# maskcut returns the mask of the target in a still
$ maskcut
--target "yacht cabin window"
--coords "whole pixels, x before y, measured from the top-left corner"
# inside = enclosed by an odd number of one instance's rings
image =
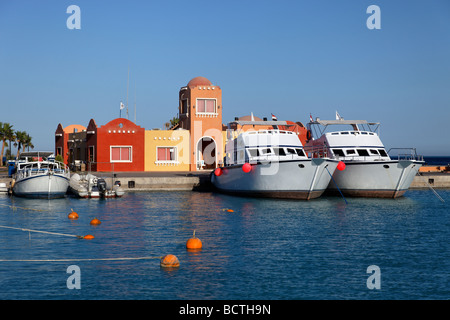
[[[280,156],[285,156],[286,154],[283,148],[273,148],[275,155]]]
[[[249,156],[252,157],[256,157],[260,155],[259,152],[259,150],[257,149],[247,149],[248,151]]]
[[[332,149],[332,150],[334,154],[335,155],[344,157],[345,156],[343,150],[341,149]]]
[[[384,149],[378,149],[379,153],[382,157],[388,157],[388,156]]]
[[[288,154],[297,154],[295,150],[296,149],[290,148],[286,148]]]
[[[369,156],[369,154],[367,150],[365,149],[357,149],[358,155],[361,156]]]

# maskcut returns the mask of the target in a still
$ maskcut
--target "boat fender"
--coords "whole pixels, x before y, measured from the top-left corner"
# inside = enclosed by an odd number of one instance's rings
[[[307,140],[311,140],[312,139],[312,135],[311,130],[307,130],[306,136]]]

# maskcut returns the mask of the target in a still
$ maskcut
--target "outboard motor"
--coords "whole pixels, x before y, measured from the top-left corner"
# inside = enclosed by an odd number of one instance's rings
[[[97,181],[97,186],[100,192],[105,192],[106,190],[106,181],[104,179],[100,178],[98,178]]]

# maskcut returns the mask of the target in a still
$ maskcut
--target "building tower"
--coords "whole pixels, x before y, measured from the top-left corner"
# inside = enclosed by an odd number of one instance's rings
[[[180,89],[179,94],[179,128],[185,129],[190,131],[190,171],[206,169],[213,169],[222,163],[223,155],[223,144],[224,146],[222,127],[222,95],[221,88],[212,84],[206,77],[197,77],[190,80],[188,84]]]

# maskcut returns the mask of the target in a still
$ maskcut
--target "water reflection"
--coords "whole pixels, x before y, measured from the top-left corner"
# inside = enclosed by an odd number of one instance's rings
[[[417,297],[427,298],[431,291],[434,298],[446,298],[441,289],[437,292],[427,289],[426,296],[423,288],[442,288],[441,284],[450,274],[445,254],[448,250],[448,232],[447,205],[435,199],[431,193],[423,190],[410,192],[401,199],[372,199],[350,198],[347,205],[340,197],[329,197],[306,201],[243,198],[204,192],[167,192],[129,193],[122,199],[83,199],[71,198],[48,200],[16,198],[0,198],[1,210],[0,225],[5,225],[72,234],[93,234],[96,238],[90,241],[39,234],[29,236],[22,231],[0,230],[0,259],[42,259],[131,257],[177,255],[181,266],[173,269],[160,268],[159,259],[132,261],[100,261],[80,262],[83,282],[83,294],[66,294],[65,282],[67,265],[59,263],[0,263],[2,286],[0,298],[45,299],[49,298],[104,299],[281,299],[363,298],[369,297],[365,283],[365,268],[371,264],[379,264],[385,277],[389,277],[390,288],[380,293],[381,299]],[[203,244],[202,250],[195,252],[186,251],[186,243],[194,231]],[[72,207],[80,215],[75,222],[66,218]],[[103,223],[93,227],[88,223],[96,216]],[[413,275],[427,274],[427,278],[419,277],[421,284],[414,282]],[[404,289],[407,281],[414,292],[408,295]],[[441,190],[441,196],[449,201],[450,192]]]

